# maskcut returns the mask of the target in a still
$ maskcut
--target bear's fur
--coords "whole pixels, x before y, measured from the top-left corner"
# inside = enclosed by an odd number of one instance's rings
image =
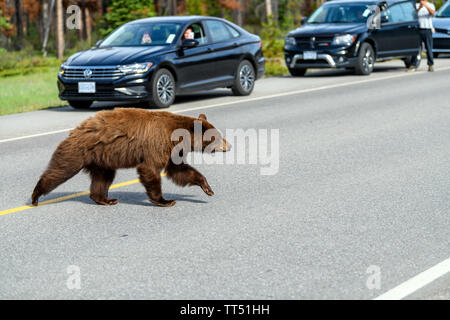
[[[178,115],[168,112],[152,112],[140,109],[128,108],[117,108],[111,111],[101,111],[81,123],[78,127],[71,131],[69,137],[60,143],[54,153],[46,170],[40,178],[32,194],[32,205],[38,205],[39,196],[47,194],[79,172],[83,169],[91,175],[90,198],[97,203],[103,205],[113,205],[118,203],[117,199],[108,198],[108,190],[113,181],[117,169],[136,167],[141,182],[144,186],[150,201],[158,206],[173,206],[176,201],[163,199],[161,188],[161,171],[165,170],[168,177],[179,186],[195,185],[200,186],[206,194],[210,196],[214,194],[205,177],[190,165],[184,163],[176,164],[171,159],[172,149],[181,141],[172,141],[171,136],[173,131],[177,129],[186,129],[191,135],[191,142],[190,151],[194,151],[194,127],[195,121],[201,121],[202,129],[201,134],[201,148],[203,152],[208,145],[215,147],[209,152],[220,151],[224,152],[230,149],[230,145],[218,132],[219,139],[204,141],[203,134],[208,129],[217,130],[206,120],[206,116],[202,114],[197,118]]]

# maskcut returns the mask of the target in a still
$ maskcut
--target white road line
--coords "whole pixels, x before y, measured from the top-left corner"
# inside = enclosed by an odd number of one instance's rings
[[[427,285],[439,278],[450,272],[450,257],[442,262],[423,272],[410,279],[376,298],[373,300],[399,300],[404,298]]]
[[[367,83],[372,82],[402,77],[416,75],[416,73],[406,73],[401,74],[397,74],[389,76],[377,78],[347,82],[313,88],[304,89],[286,92],[282,93],[247,99],[235,101],[232,101],[216,104],[185,109],[179,110],[167,110],[173,113],[178,113],[199,110],[207,109],[225,106],[233,106],[237,104],[245,103],[280,97],[305,93],[323,90],[336,88],[359,84]],[[72,130],[74,128],[64,129],[55,131],[19,137],[1,140],[0,139],[0,143],[7,142],[36,137],[58,133],[65,132]],[[450,66],[436,69],[435,72],[440,71],[449,70]]]

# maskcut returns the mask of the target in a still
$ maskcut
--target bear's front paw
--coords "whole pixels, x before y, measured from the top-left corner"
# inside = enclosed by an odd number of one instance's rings
[[[150,199],[150,203],[151,202],[159,206],[164,207],[170,207],[175,205],[176,201],[174,200],[164,200],[166,199],[154,200]]]
[[[214,193],[210,186],[208,185],[204,185],[206,186],[201,186],[203,191],[209,196],[213,196],[214,194]]]

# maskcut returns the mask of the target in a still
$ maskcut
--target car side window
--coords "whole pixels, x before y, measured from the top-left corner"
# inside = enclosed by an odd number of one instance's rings
[[[229,25],[227,24],[225,24],[226,27],[234,39],[235,38],[240,36],[240,33],[235,29]]]
[[[417,14],[413,4],[411,3],[413,2],[407,1],[409,2],[404,2],[399,4],[403,11],[405,20],[403,21],[413,21],[417,19]]]
[[[404,13],[400,5],[401,4],[396,4],[392,6],[383,11],[383,15],[388,17],[388,22],[390,23],[394,23],[399,22],[408,21],[405,17]]]
[[[192,31],[194,35],[194,39],[198,41],[200,45],[202,44],[206,44],[207,42],[207,38],[203,28],[201,24],[199,23],[194,23],[186,28],[185,31],[190,28]]]
[[[231,39],[232,37],[231,33],[228,30],[225,24],[219,21],[211,20],[207,20],[206,23],[207,26],[213,43],[218,42],[225,41]]]

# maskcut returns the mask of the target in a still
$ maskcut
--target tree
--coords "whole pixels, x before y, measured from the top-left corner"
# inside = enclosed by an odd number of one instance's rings
[[[63,16],[63,11],[62,0],[57,0],[56,6],[57,26],[57,32],[56,36],[57,40],[57,55],[58,59],[62,60],[63,59],[64,51],[64,35],[63,30],[64,28],[63,23],[64,25]]]
[[[102,30],[102,34],[105,35],[111,32],[115,29],[123,24],[136,19],[144,18],[148,17],[152,17],[156,15],[153,0],[135,0],[131,2],[127,0],[112,0],[110,4],[107,9],[107,14],[105,15],[105,19],[106,27]]]

